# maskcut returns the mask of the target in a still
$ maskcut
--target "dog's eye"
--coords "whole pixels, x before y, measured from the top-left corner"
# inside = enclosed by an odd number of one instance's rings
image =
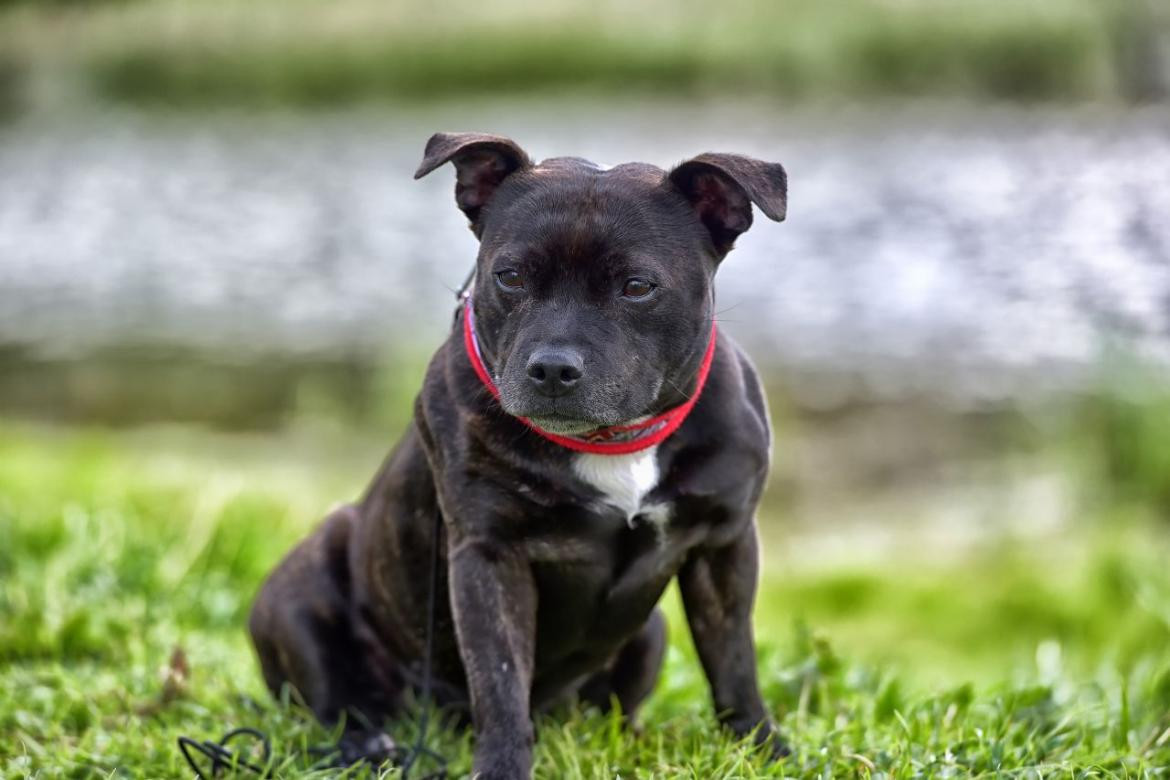
[[[623,288],[622,295],[627,298],[636,299],[644,298],[648,295],[655,289],[656,285],[644,279],[634,277],[627,280]]]
[[[516,271],[511,269],[507,269],[496,274],[497,281],[500,286],[509,290],[516,290],[523,289],[524,285],[523,277]]]

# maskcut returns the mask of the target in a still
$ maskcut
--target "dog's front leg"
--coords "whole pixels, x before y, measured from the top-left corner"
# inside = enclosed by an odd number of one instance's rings
[[[767,743],[776,757],[787,755],[788,751],[768,715],[758,685],[751,617],[758,576],[758,546],[754,522],[748,522],[741,534],[728,544],[695,550],[677,575],[693,640],[708,680],[718,718],[738,736],[753,734],[759,744]]]
[[[533,728],[530,716],[530,696],[533,672],[536,602],[535,586],[526,560],[514,550],[493,541],[468,539],[456,543],[449,557],[452,608],[461,657],[466,671],[475,735],[473,776],[482,780],[527,780],[531,775]]]

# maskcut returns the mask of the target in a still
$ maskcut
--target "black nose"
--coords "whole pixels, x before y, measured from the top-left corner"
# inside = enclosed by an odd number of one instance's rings
[[[577,351],[565,348],[539,348],[531,354],[527,364],[527,373],[536,389],[542,394],[552,397],[562,396],[570,393],[584,374],[584,360]]]

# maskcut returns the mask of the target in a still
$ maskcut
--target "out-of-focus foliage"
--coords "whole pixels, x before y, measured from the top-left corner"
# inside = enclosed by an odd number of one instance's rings
[[[927,95],[1025,99],[1098,98],[1119,93],[1122,58],[1154,24],[1131,24],[1144,6],[1125,17],[1114,4],[1092,0],[960,0],[956,2],[847,0],[837,2],[737,0],[715,6],[696,2],[602,3],[509,3],[280,0],[140,0],[136,2],[17,2],[0,17],[0,47],[37,82],[56,79],[88,86],[107,99],[152,104],[332,104],[382,98],[432,98],[489,92],[576,91],[643,91],[825,98],[882,95]]]
[[[229,430],[272,430],[295,418],[307,416],[346,425],[384,424],[397,431],[411,418],[414,397],[420,386],[427,359],[410,355],[416,345],[405,345],[397,355],[378,362],[337,355],[306,356],[267,354],[247,358],[214,355],[170,345],[159,348],[130,347],[100,350],[58,358],[30,355],[18,348],[0,349],[0,406],[7,415],[83,423],[98,422],[119,427],[162,422],[196,423]]]
[[[1126,498],[1151,502],[1170,519],[1170,396],[1163,395],[1142,403],[1122,400],[1109,403],[1102,409],[1103,423],[1108,434],[1106,450],[1110,476]]]
[[[1086,403],[1081,418],[1085,439],[1079,442],[1091,457],[1097,457],[1097,472],[1108,502],[1121,501],[1144,507],[1170,522],[1170,380],[1163,370],[1155,370],[1131,363],[1115,366],[1107,390]]]

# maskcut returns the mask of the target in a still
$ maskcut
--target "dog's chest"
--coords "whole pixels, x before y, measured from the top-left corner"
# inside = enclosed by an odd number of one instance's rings
[[[625,455],[608,455],[581,453],[574,456],[573,471],[578,478],[602,494],[601,501],[619,510],[631,524],[639,514],[660,527],[669,521],[669,504],[648,502],[647,497],[659,483],[660,476],[657,458],[657,445],[642,451]]]

